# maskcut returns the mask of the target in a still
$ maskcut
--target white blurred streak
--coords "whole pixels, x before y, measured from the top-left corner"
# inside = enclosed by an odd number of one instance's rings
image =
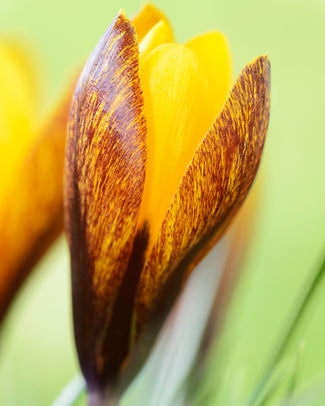
[[[145,406],[175,406],[174,398],[187,376],[188,372],[194,361],[206,326],[219,284],[221,275],[226,265],[231,245],[232,234],[228,232],[201,262],[192,273],[182,293],[174,307],[165,324],[150,357],[142,371],[132,384],[121,405],[131,404]]]
[[[73,405],[80,396],[81,394],[85,389],[85,383],[84,379],[80,376],[79,375],[75,377],[74,377],[62,391],[58,397],[52,404],[52,406],[69,406]]]

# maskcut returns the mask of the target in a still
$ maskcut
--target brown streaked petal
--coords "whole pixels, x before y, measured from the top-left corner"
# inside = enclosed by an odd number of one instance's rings
[[[90,57],[79,80],[74,97],[69,125],[66,150],[65,187],[65,221],[71,254],[73,309],[75,336],[80,363],[90,392],[99,392],[115,378],[122,361],[119,357],[120,334],[117,330],[111,334],[111,317],[116,318],[113,308],[130,259],[134,241],[138,214],[144,184],[146,151],[145,147],[146,125],[143,110],[143,100],[139,76],[139,57],[137,36],[134,27],[121,11],[102,38]]]
[[[17,176],[11,180],[11,187],[0,208],[0,320],[1,321],[14,295],[35,264],[63,229],[63,166],[66,129],[73,89],[71,85],[63,99],[42,129],[38,140],[17,171]]]
[[[198,262],[221,236],[240,207],[254,179],[261,157],[268,124],[270,96],[270,68],[268,56],[260,56],[244,67],[236,81],[221,112],[212,127],[199,145],[174,197],[162,225],[155,243],[142,272],[138,288],[135,308],[138,334],[142,331],[150,316],[159,310],[172,289]]]
[[[158,9],[153,5],[149,3],[145,3],[136,15],[132,19],[132,23],[134,24],[137,34],[139,42],[142,40],[152,27],[162,20],[166,22],[170,28],[170,25],[166,16]]]

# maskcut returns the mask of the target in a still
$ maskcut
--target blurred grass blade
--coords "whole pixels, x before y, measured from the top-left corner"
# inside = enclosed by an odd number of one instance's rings
[[[305,347],[304,342],[300,342],[298,346],[298,348],[292,375],[287,390],[287,392],[281,404],[281,406],[286,406],[293,405],[293,399],[298,385],[298,381],[299,373],[301,369],[302,360],[305,349]]]
[[[320,285],[325,274],[325,258],[324,256],[321,266],[316,270],[309,283],[306,284],[307,288],[304,291],[296,306],[291,320],[287,324],[288,326],[285,333],[266,370],[265,374],[247,402],[247,406],[252,406],[256,405],[262,394],[280,360],[284,354],[288,347],[294,334],[299,326],[307,309],[315,295],[316,292]]]
[[[325,396],[324,377],[320,382],[316,384],[314,383],[312,386],[300,393],[300,395],[295,397],[290,404],[290,406],[308,406],[323,405],[325,400]]]
[[[53,403],[52,406],[73,406],[79,399],[85,390],[85,383],[84,379],[80,376],[79,375],[75,377],[65,386],[65,387],[57,398]]]
[[[301,362],[303,346],[299,345],[296,355],[291,359],[286,359],[281,361],[276,367],[269,381],[261,394],[258,402],[258,406],[265,406],[271,403],[268,402],[274,401],[274,396],[278,393],[281,387],[285,386],[284,394],[280,403],[281,406],[287,406],[291,405],[293,395],[297,387],[297,380],[299,373],[299,369]]]
[[[264,391],[263,395],[258,404],[260,406],[266,406],[270,400],[271,400],[273,395],[274,395],[281,385],[282,384],[286,377],[286,373],[285,372],[281,372],[283,373],[278,375],[275,380],[266,391]]]

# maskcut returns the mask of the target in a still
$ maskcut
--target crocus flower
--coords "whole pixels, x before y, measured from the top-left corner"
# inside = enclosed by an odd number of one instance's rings
[[[63,229],[63,164],[66,127],[71,100],[72,89],[70,89],[48,119],[39,129],[39,117],[35,81],[36,75],[26,53],[17,45],[0,40],[0,162],[2,175],[0,181],[0,295],[0,323],[3,318],[10,303],[18,289],[37,261]]]
[[[231,88],[231,60],[226,39],[220,32],[214,32],[200,36],[183,45],[175,44],[167,19],[148,5],[131,23],[121,11],[107,30],[91,55],[78,82],[72,104],[66,149],[65,188],[66,228],[71,254],[74,330],[79,361],[88,386],[90,403],[103,404],[108,388],[123,374],[137,343],[149,330],[154,337],[157,332],[149,328],[155,321],[160,325],[164,314],[192,270],[223,234],[243,202],[255,177],[262,153],[269,117],[269,62],[267,56],[261,56],[246,65]]]

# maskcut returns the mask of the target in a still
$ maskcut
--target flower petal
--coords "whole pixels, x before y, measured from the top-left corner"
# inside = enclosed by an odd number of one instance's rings
[[[207,79],[201,68],[200,61],[193,51],[183,45],[175,44],[165,44],[154,49],[144,62],[141,71],[141,80],[144,93],[145,109],[148,130],[147,135],[147,146],[148,150],[146,178],[140,217],[141,221],[148,224],[150,237],[149,246],[153,243],[186,168],[191,159],[196,148],[214,121],[211,110],[212,100]]]
[[[206,73],[211,91],[214,96],[214,109],[213,116],[216,117],[220,111],[232,86],[232,61],[229,44],[225,36],[221,32],[216,31],[198,36],[189,41],[185,45],[194,51],[198,57]]]
[[[33,71],[31,62],[23,50],[16,44],[0,41],[0,173],[6,174],[1,176],[0,183],[1,195],[5,197],[11,182],[17,175],[16,171],[19,165],[24,158],[35,141],[36,132],[35,127],[37,119],[37,92],[35,86],[35,74]],[[0,207],[3,199],[1,196],[0,201]]]
[[[132,22],[136,30],[139,42],[142,40],[152,27],[162,20],[166,22],[169,27],[170,25],[166,16],[158,9],[150,3],[145,3],[137,14],[132,18]]]
[[[66,151],[65,188],[65,203],[66,227],[71,253],[73,309],[76,342],[80,363],[91,392],[99,390],[117,373],[121,362],[117,354],[120,343],[117,330],[111,334],[111,318],[114,305],[129,262],[135,236],[138,212],[140,206],[145,174],[145,146],[146,126],[143,111],[143,98],[140,86],[138,45],[136,33],[130,22],[121,11],[106,32],[90,57],[79,80],[73,102],[69,126]]]
[[[154,49],[160,45],[168,43],[172,43],[174,42],[172,30],[169,24],[164,20],[160,20],[157,24],[152,27],[142,40],[139,45],[140,55],[140,62],[143,62],[153,49]]]
[[[261,158],[269,117],[269,78],[270,68],[267,56],[261,56],[250,63],[242,70],[218,118],[197,149],[186,171],[170,206],[148,260],[141,274],[136,300],[136,313],[138,334],[142,331],[152,312],[157,312],[168,296],[168,291],[190,270],[194,267],[207,251],[220,237],[240,207],[254,179]]]
[[[2,319],[14,295],[25,278],[38,260],[63,229],[63,162],[66,130],[72,94],[72,86],[71,86],[52,116],[45,124],[33,146],[16,168],[16,176],[11,179],[10,190],[3,194],[4,199],[0,207],[0,307],[0,320]]]

